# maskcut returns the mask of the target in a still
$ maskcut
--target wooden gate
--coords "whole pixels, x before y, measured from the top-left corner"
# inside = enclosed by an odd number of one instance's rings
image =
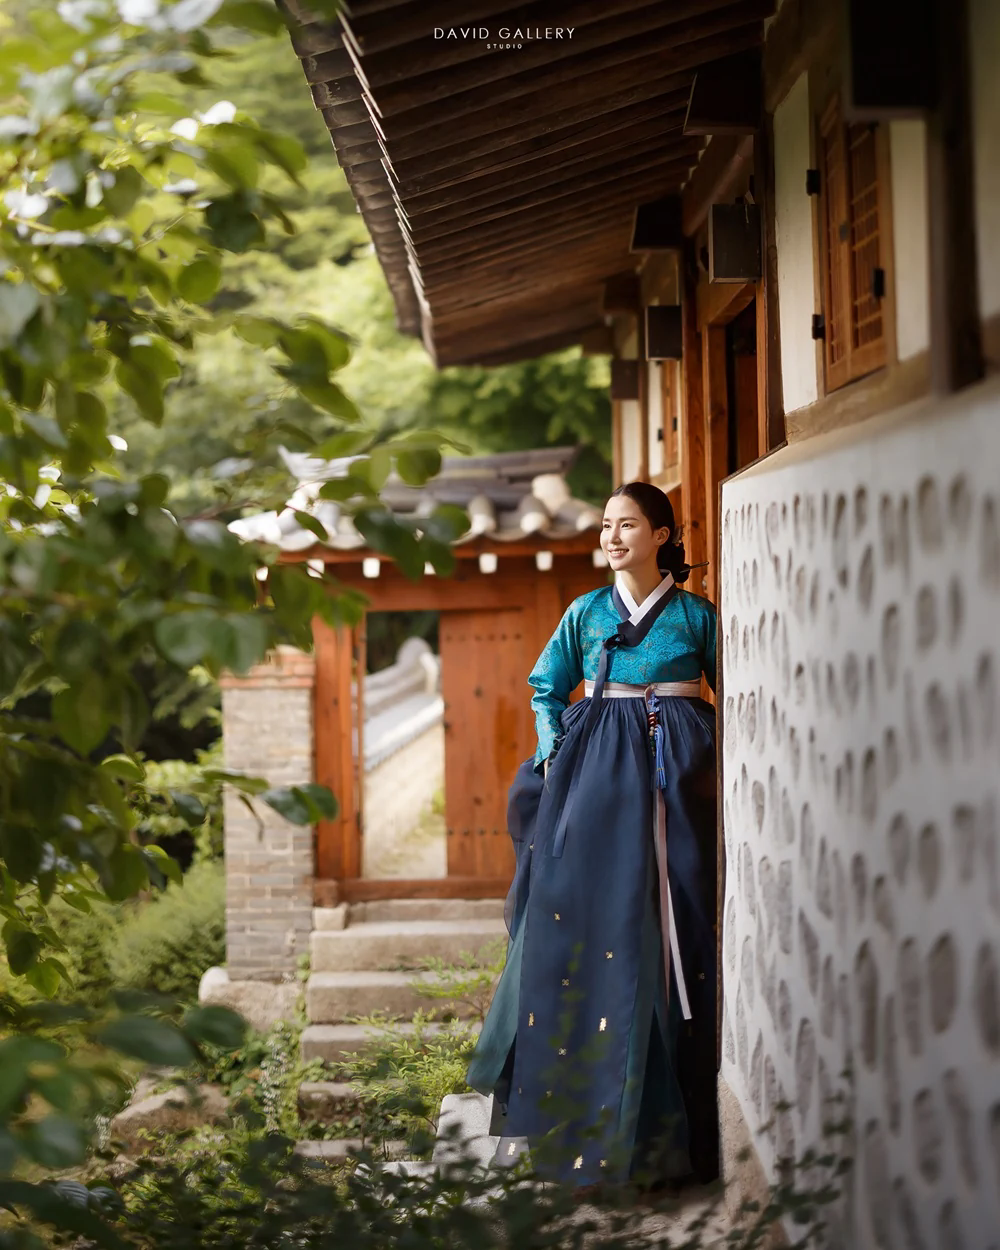
[[[351,698],[352,667],[358,654],[350,633],[316,622],[315,773],[317,780],[331,787],[341,803],[337,819],[317,826],[315,897],[318,903],[406,897],[502,897],[509,887],[514,863],[506,826],[507,793],[519,764],[534,752],[536,743],[527,676],[571,600],[600,584],[606,575],[592,567],[593,534],[582,534],[556,546],[552,571],[538,572],[530,543],[508,545],[494,574],[481,574],[476,560],[460,558],[455,576],[407,581],[394,566],[385,565],[377,580],[362,579],[359,556],[330,560],[336,581],[366,594],[372,611],[438,610],[443,699],[445,706],[445,817],[447,832],[447,877],[436,879],[369,879],[361,877],[363,824],[359,799],[360,713]]]

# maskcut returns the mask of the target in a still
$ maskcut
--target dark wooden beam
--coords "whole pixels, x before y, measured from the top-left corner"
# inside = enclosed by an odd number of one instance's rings
[[[468,0],[457,5],[451,0],[440,0],[436,3],[424,1],[421,5],[399,4],[399,11],[387,20],[383,12],[363,8],[355,14],[345,7],[341,14],[341,22],[360,56],[366,57],[408,44],[435,43],[434,30],[440,28],[479,26],[491,17],[498,18],[510,7],[510,0]]]
[[[412,45],[373,55],[353,58],[359,81],[376,99],[386,87],[412,80],[414,63],[420,64],[423,76],[437,75],[445,79],[454,68],[472,69],[475,78],[467,87],[483,86],[505,76],[510,70],[509,60],[489,50],[489,40],[436,40],[421,38]],[[522,73],[542,67],[570,51],[575,54],[605,48],[619,41],[653,32],[671,23],[667,8],[658,0],[585,0],[575,0],[573,11],[574,34],[571,40],[533,41],[518,51],[518,71]],[[702,23],[697,14],[722,6],[714,0],[689,0],[676,8],[697,27]],[[548,15],[542,24],[537,15],[534,20],[510,21],[511,26],[557,25]],[[744,4],[731,4],[734,25],[745,10]]]
[[[357,903],[405,899],[503,899],[510,888],[511,880],[506,877],[449,876],[438,878],[413,879],[399,878],[362,878],[357,876],[340,880],[318,879],[313,882],[313,899],[316,907],[329,907],[344,903]]]
[[[761,48],[754,48],[747,51],[715,61],[697,70],[691,90],[683,133],[694,135],[753,134],[760,124],[762,91]]]
[[[620,210],[606,221],[604,231],[595,231],[593,223],[577,221],[546,233],[545,238],[519,239],[498,247],[490,246],[488,240],[480,241],[472,251],[459,255],[449,255],[435,259],[425,258],[421,261],[421,274],[428,288],[454,281],[467,282],[470,270],[474,269],[477,275],[488,275],[496,271],[509,272],[512,266],[550,264],[561,254],[572,260],[579,256],[618,255],[627,250],[627,210]]]
[[[763,57],[763,106],[765,113],[772,114],[799,77],[828,45],[835,34],[842,10],[841,5],[827,0],[784,0],[767,33]]]
[[[460,205],[412,220],[405,214],[408,231],[417,246],[431,239],[453,234],[458,227],[464,230],[493,221],[501,221],[529,210],[536,211],[540,219],[561,204],[580,202],[592,192],[600,192],[654,177],[659,182],[680,185],[694,160],[690,155],[671,160],[659,152],[646,149],[630,159],[612,162],[570,178],[544,184],[536,190],[508,199],[497,200],[492,197],[467,206]]]
[[[641,285],[638,275],[633,271],[627,271],[610,278],[604,285],[601,309],[605,314],[638,312],[641,300]]]
[[[675,174],[663,174],[655,169],[638,175],[625,186],[600,186],[554,201],[543,210],[530,207],[508,215],[490,227],[486,234],[482,223],[463,229],[459,221],[453,231],[424,242],[417,251],[419,255],[445,255],[460,241],[471,242],[474,246],[523,239],[525,227],[540,231],[571,222],[582,213],[600,213],[622,206],[631,207],[637,199],[660,193],[676,191],[682,178]],[[408,237],[406,229],[400,226],[404,237]],[[600,222],[594,220],[594,228],[598,229]]]
[[[675,130],[665,131],[663,115],[658,115],[647,121],[621,130],[612,131],[585,144],[577,144],[555,152],[547,151],[524,158],[516,166],[488,169],[455,183],[450,182],[425,192],[405,194],[407,214],[412,217],[457,203],[468,203],[480,196],[505,192],[529,185],[529,181],[541,175],[555,179],[561,176],[570,177],[575,172],[595,167],[611,158],[621,158],[645,148],[662,146],[667,141],[675,154],[684,142]],[[697,151],[694,140],[689,140],[691,153]],[[516,176],[510,171],[516,168]]]
[[[680,195],[673,195],[638,205],[635,211],[630,248],[632,252],[676,249],[683,246],[682,217],[682,203]]]
[[[728,36],[735,27],[746,25],[771,7],[771,0],[761,0],[754,10],[743,4],[737,12],[729,5],[715,13],[707,13],[698,21],[697,30],[684,32],[682,23],[666,23],[659,29],[607,44],[582,54],[568,50],[551,63],[525,68],[520,51],[513,62],[505,60],[506,72],[489,83],[489,99],[497,107],[526,94],[560,89],[569,80],[590,80],[624,63],[652,57],[659,58],[663,75],[675,69],[688,71],[722,53],[719,48],[729,45],[712,42],[716,36]],[[422,75],[395,87],[386,87],[378,93],[378,109],[387,136],[395,140],[429,125],[446,124],[452,117],[481,107],[484,87],[479,66],[460,66],[445,75]]]
[[[974,182],[975,167],[967,0],[934,0],[934,43],[937,59],[937,103],[927,119],[927,176],[930,258],[931,377],[934,390],[939,393],[951,392],[982,378],[984,369],[980,320]]]
[[[391,168],[396,178],[405,179],[407,170],[445,169],[454,164],[463,164],[476,157],[486,157],[488,164],[509,144],[530,144],[532,140],[542,140],[547,136],[649,101],[657,101],[661,114],[677,116],[676,129],[681,130],[685,105],[685,93],[676,89],[664,90],[662,78],[654,78],[624,86],[578,107],[551,112],[539,111],[518,125],[508,125],[506,117],[496,111],[470,119],[457,119],[451,127],[428,136],[423,144],[412,139],[400,145],[401,151],[389,151]]]
[[[513,138],[501,149],[470,159],[456,159],[445,166],[429,157],[410,163],[403,157],[395,156],[391,169],[392,184],[402,197],[455,184],[480,175],[519,167],[523,162],[573,149],[579,152],[596,143],[605,144],[610,136],[619,135],[624,143],[628,134],[638,133],[637,128],[646,123],[661,123],[665,130],[674,129],[679,133],[682,115],[671,92],[666,99],[654,98],[603,115],[589,122],[573,124],[526,141]]]
[[[525,96],[500,109],[493,105],[453,116],[448,124],[430,124],[404,138],[385,137],[390,152],[410,160],[444,149],[459,146],[465,147],[469,156],[479,155],[480,150],[497,151],[495,137],[499,134],[523,141],[586,122],[648,99],[663,99],[668,110],[683,111],[686,104],[689,74],[667,73],[654,57],[619,67],[614,71],[557,92],[541,92]]]
[[[683,192],[682,226],[685,236],[692,237],[707,219],[710,206],[714,203],[730,198],[734,187],[745,174],[753,152],[753,137],[721,136],[710,141]]]
[[[683,538],[688,563],[695,564],[708,559],[705,522],[704,389],[701,336],[698,332],[696,302],[697,268],[690,245],[685,249],[682,283],[683,335],[682,382],[684,398],[680,423],[680,457],[682,468],[682,520],[684,528]],[[702,594],[700,585],[693,585],[692,590]]]
[[[613,327],[606,325],[599,325],[581,335],[580,345],[583,355],[611,355],[614,350],[614,336]]]
[[[728,420],[729,416],[726,359],[726,334],[724,326],[711,325],[702,328],[702,348],[704,437],[704,498],[706,557],[709,563],[706,574],[708,580],[707,597],[717,604],[719,581],[719,520],[717,505],[719,483],[727,474],[728,452]]]

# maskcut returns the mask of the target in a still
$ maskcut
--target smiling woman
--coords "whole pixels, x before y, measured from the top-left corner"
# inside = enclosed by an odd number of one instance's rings
[[[617,489],[605,506],[602,546],[615,572],[615,582],[574,600],[529,676],[538,740],[536,756],[521,766],[511,791],[508,818],[518,865],[507,905],[510,953],[468,1075],[472,1087],[495,1094],[501,1140],[496,1161],[509,1164],[530,1148],[541,1172],[582,1185],[649,1175],[660,1181],[692,1174],[707,1182],[718,1174],[718,1139],[715,1090],[715,949],[716,846],[714,801],[715,713],[698,695],[703,672],[714,689],[716,628],[713,604],[678,587],[689,575],[669,500],[655,485],[635,482]],[[583,678],[587,698],[569,706],[570,693]]]

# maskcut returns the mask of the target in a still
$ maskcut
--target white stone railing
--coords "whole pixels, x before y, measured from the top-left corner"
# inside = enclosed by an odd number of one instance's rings
[[[379,672],[365,676],[363,687],[363,715],[366,722],[373,716],[388,709],[408,696],[423,693],[436,693],[440,688],[440,661],[425,641],[418,638],[409,638],[400,646],[395,663]],[[356,683],[351,692],[356,694]]]

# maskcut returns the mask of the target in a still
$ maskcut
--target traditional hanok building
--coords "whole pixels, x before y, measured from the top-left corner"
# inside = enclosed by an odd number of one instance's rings
[[[849,1066],[851,1181],[832,1218],[834,1246],[995,1246],[1000,1214],[1000,853],[997,823],[997,614],[1000,598],[1000,387],[995,376],[1000,337],[1000,7],[992,0],[919,0],[908,7],[809,0],[580,0],[511,9],[501,0],[419,4],[412,0],[346,0],[336,26],[302,20],[292,39],[388,278],[402,331],[419,336],[437,363],[502,363],[573,345],[611,355],[616,479],[649,478],[675,493],[692,561],[710,561],[701,589],[719,608],[720,980],[720,1103],[730,1174],[738,1145],[752,1140],[756,1159],[737,1175],[746,1189],[821,1139],[829,1101]]]

